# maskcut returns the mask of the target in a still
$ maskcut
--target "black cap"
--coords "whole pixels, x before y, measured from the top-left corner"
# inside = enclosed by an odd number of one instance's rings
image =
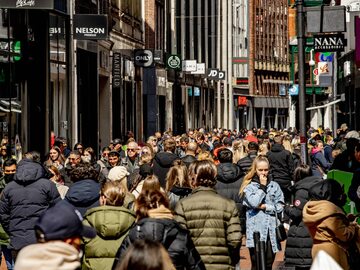
[[[70,204],[64,201],[61,201],[54,206],[46,210],[42,216],[39,219],[35,226],[35,230],[39,230],[40,231],[38,236],[40,241],[58,240],[62,240],[68,238],[76,236],[89,238],[93,238],[97,235],[95,229],[88,226],[84,226],[82,222],[83,219],[81,213]]]
[[[117,138],[116,138],[112,140],[112,143],[113,145],[122,144],[122,143],[121,139]]]

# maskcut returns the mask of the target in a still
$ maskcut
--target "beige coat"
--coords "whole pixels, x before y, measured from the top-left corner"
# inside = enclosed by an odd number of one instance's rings
[[[314,258],[321,249],[326,252],[345,270],[349,269],[349,265],[347,259],[347,251],[349,241],[357,237],[359,229],[358,225],[354,223],[350,223],[343,211],[337,205],[325,200],[319,201],[310,201],[304,206],[303,213],[303,221],[308,228],[313,240],[312,257]]]
[[[74,270],[80,267],[80,255],[78,250],[74,247],[62,241],[51,241],[49,242],[36,244],[25,246],[19,253],[15,265],[15,270]]]

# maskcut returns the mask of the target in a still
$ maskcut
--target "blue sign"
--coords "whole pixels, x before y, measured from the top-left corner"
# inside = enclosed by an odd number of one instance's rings
[[[295,84],[289,87],[289,95],[294,96],[294,95],[298,95],[299,93],[299,85],[297,84]]]
[[[279,86],[279,95],[282,96],[286,96],[286,86],[282,84],[280,85]]]

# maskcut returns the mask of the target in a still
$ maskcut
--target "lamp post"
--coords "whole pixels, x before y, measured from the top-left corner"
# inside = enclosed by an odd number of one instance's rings
[[[307,142],[306,133],[306,124],[305,126],[306,121],[305,100],[305,90],[306,92],[305,85],[305,36],[304,13],[304,0],[296,0],[297,16],[297,30],[298,52],[298,68],[299,90],[299,131],[301,147],[301,158],[303,163],[308,164]]]

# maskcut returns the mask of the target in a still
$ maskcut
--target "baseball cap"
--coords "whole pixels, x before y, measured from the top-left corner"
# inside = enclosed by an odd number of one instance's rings
[[[81,213],[76,209],[72,205],[65,201],[61,201],[54,206],[46,210],[43,214],[39,219],[35,225],[35,230],[40,230],[39,239],[40,241],[61,240],[72,237],[77,236],[88,238],[92,238],[96,237],[96,230],[93,228],[88,226],[84,226],[82,222],[83,219]]]
[[[112,140],[112,143],[113,145],[122,144],[122,143],[121,139],[117,138],[116,138]]]

